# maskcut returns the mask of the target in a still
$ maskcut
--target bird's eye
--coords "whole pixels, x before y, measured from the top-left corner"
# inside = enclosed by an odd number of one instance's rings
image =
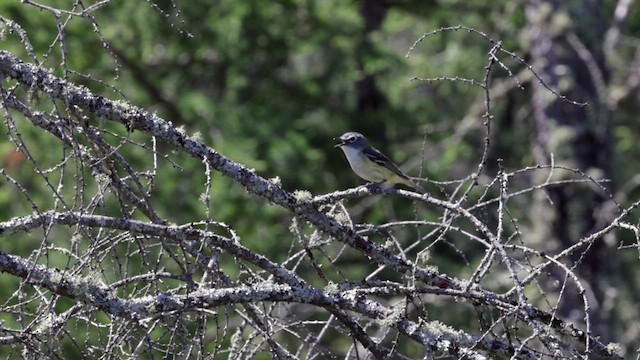
[[[356,137],[352,136],[348,138],[347,141],[347,142],[351,143],[355,141],[356,139]]]

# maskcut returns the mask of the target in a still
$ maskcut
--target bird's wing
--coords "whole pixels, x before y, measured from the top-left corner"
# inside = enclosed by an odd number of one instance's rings
[[[399,176],[404,179],[409,180],[409,177],[400,170],[397,165],[392,162],[389,158],[382,153],[376,149],[372,147],[368,147],[362,150],[362,151],[367,157],[369,159],[377,164],[386,168],[392,171]]]

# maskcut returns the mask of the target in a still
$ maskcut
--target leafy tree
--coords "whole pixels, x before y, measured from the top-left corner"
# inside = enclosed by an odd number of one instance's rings
[[[636,65],[637,9],[628,1],[435,1],[274,1],[38,2],[30,1],[0,3],[0,69],[4,132],[0,136],[2,269],[1,353],[6,356],[74,358],[156,356],[233,358],[416,357],[495,358],[584,357],[621,358],[633,353],[637,294],[637,189],[634,138],[638,80]],[[352,172],[331,138],[349,130],[360,131],[428,189],[428,194],[364,185]]]

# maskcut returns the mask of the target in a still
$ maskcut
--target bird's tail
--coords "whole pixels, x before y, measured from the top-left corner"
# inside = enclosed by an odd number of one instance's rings
[[[426,190],[420,186],[417,182],[408,177],[404,177],[396,176],[393,178],[389,180],[395,183],[400,183],[408,186],[415,189],[418,192],[422,193],[426,193]]]

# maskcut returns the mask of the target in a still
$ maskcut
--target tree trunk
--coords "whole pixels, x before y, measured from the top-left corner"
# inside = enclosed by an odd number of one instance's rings
[[[612,155],[611,124],[604,103],[604,86],[607,80],[602,47],[605,31],[602,3],[596,0],[528,0],[526,15],[529,25],[530,55],[534,69],[548,86],[570,99],[580,102],[588,102],[588,106],[577,106],[561,99],[536,81],[533,88],[533,111],[536,128],[534,155],[537,164],[554,164],[578,169],[596,179],[610,178],[610,164]],[[544,192],[539,192],[532,209],[538,220],[533,229],[541,249],[551,252],[566,248],[574,244],[581,238],[602,228],[609,219],[607,208],[611,203],[604,191],[594,190],[594,184],[573,184],[569,186],[550,187]],[[569,259],[578,278],[587,280],[593,287],[586,290],[593,330],[606,337],[607,332],[599,311],[607,288],[611,285],[607,276],[612,269],[612,251],[599,239],[584,253],[580,250]],[[577,287],[569,286],[558,306],[559,315],[565,318],[582,321],[584,304]],[[577,178],[576,174],[561,170],[554,170],[553,180]],[[553,276],[562,285],[566,277],[561,270]],[[611,192],[612,183],[604,185]],[[615,335],[609,333],[609,340]]]

